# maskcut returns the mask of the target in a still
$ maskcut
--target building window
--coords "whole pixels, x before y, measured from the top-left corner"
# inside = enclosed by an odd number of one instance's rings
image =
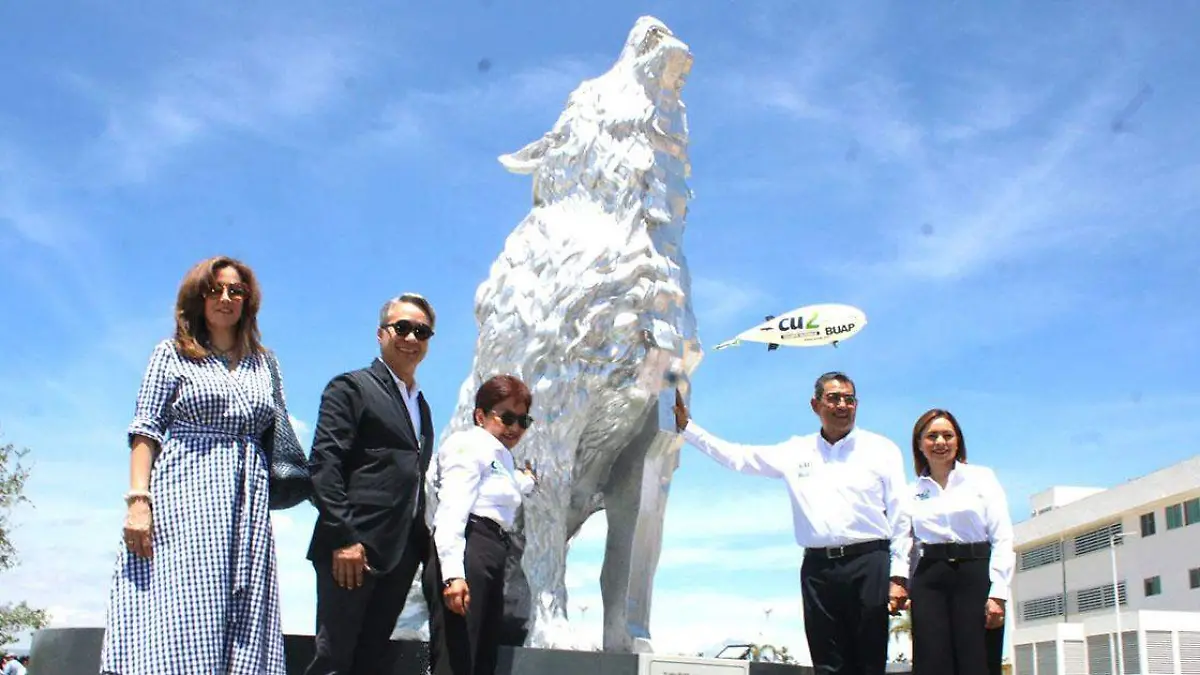
[[[1076,611],[1082,613],[1114,607],[1114,590],[1111,584],[1104,585],[1073,591]],[[1120,605],[1127,605],[1126,583],[1120,580],[1117,590]]]
[[[1070,640],[1064,639],[1062,642],[1063,662],[1064,664],[1063,673],[1071,675],[1079,673],[1087,673],[1087,658],[1085,640]],[[1017,671],[1018,673],[1033,674],[1033,670],[1026,671]]]
[[[1162,593],[1160,576],[1153,576],[1155,577],[1148,578],[1144,580],[1144,592],[1147,597],[1158,595]]]
[[[1035,652],[1036,672],[1040,674],[1057,675],[1058,653],[1056,641],[1044,641],[1035,643]]]
[[[1109,548],[1114,541],[1117,546],[1122,544],[1121,534],[1123,529],[1121,522],[1117,522],[1076,536],[1073,541],[1073,549],[1076,556]]]
[[[1023,621],[1032,621],[1045,618],[1062,615],[1064,611],[1064,599],[1062,594],[1058,594],[1021,602],[1021,616]]]
[[[1166,525],[1168,530],[1176,529],[1183,526],[1184,522],[1182,504],[1174,504],[1166,508]]]
[[[1034,656],[1034,645],[1031,643],[1014,645],[1013,649],[1014,655],[1014,664],[1018,673],[1035,673],[1034,665],[1035,663]]]
[[[1173,633],[1169,630],[1162,631],[1145,630],[1144,634],[1145,638],[1145,650],[1148,667],[1147,673],[1172,673],[1176,671],[1175,648],[1175,641]],[[1196,662],[1184,655],[1187,649],[1184,636],[1187,632],[1180,632],[1180,645],[1179,645],[1183,663]],[[1188,665],[1184,665],[1184,669],[1188,669]]]
[[[1056,541],[1028,550],[1020,552],[1019,557],[1019,570],[1023,571],[1058,562],[1062,559],[1062,547],[1061,542]]]
[[[1141,529],[1141,536],[1146,537],[1154,535],[1156,532],[1156,527],[1155,512],[1151,512],[1141,515],[1140,519]]]
[[[1086,672],[1088,673],[1109,675],[1115,672],[1114,663],[1114,654],[1113,645],[1108,634],[1102,633],[1086,636],[1086,648],[1088,664]],[[1031,673],[1034,671],[1020,671],[1024,673]]]
[[[1194,498],[1183,503],[1183,507],[1185,524],[1190,525],[1200,523],[1200,498]]]
[[[1194,568],[1189,570],[1188,574],[1189,582],[1189,589],[1200,589],[1200,568]]]
[[[1117,672],[1130,673],[1140,673],[1139,655],[1140,651],[1139,646],[1138,632],[1136,631],[1126,631],[1121,634],[1122,660],[1123,669]],[[1152,673],[1156,671],[1151,670]]]

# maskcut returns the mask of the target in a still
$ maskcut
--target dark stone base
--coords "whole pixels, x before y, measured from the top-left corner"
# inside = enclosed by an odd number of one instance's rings
[[[681,675],[700,675],[725,671],[720,666],[748,665],[749,675],[808,675],[814,672],[811,668],[787,665],[715,660],[707,660],[714,665],[709,667],[702,663],[661,665],[651,663],[644,669],[640,666],[650,655],[503,647],[500,654],[497,675],[647,675],[651,673],[669,673]],[[30,658],[31,672],[37,675],[97,675],[104,628],[62,628],[37,631],[33,638]],[[423,641],[393,641],[396,663],[392,675],[423,675],[427,669],[426,645]],[[302,675],[312,656],[314,648],[312,636],[285,635],[285,649],[288,675]]]

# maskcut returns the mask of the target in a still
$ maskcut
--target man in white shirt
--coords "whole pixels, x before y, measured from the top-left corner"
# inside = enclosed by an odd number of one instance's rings
[[[9,654],[0,659],[0,675],[26,675],[27,670],[16,656]]]
[[[724,466],[741,473],[784,479],[792,500],[795,541],[806,550],[801,572],[806,635],[816,673],[876,675],[885,673],[890,612],[902,609],[907,599],[907,577],[912,541],[909,522],[903,508],[906,482],[900,450],[891,440],[855,426],[858,403],[854,383],[843,373],[831,372],[818,377],[810,406],[821,422],[821,431],[768,446],[743,445],[721,440],[694,423],[678,392],[675,411],[677,426],[687,441]]]

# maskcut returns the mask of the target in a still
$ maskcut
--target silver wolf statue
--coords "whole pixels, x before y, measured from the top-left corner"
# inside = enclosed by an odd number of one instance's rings
[[[473,368],[461,387],[458,405],[442,437],[470,425],[476,388],[491,375],[508,372],[522,378],[533,390],[535,423],[514,451],[518,466],[530,460],[539,474],[539,487],[525,502],[517,538],[523,548],[520,569],[510,573],[508,607],[528,606],[527,646],[573,648],[578,645],[569,628],[565,570],[569,543],[589,517],[604,508],[607,518],[607,540],[600,581],[604,608],[603,648],[607,651],[650,651],[651,598],[669,489],[682,441],[675,431],[672,407],[677,387],[687,398],[690,376],[702,357],[690,297],[690,277],[682,245],[689,199],[688,129],[681,92],[693,61],[689,48],[659,20],[644,16],[636,21],[614,66],[601,76],[583,82],[572,94],[551,132],[499,161],[513,173],[533,175],[533,208],[512,233],[475,296],[475,310],[479,331]]]

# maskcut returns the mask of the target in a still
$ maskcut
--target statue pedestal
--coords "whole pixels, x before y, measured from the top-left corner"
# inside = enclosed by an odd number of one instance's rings
[[[638,656],[638,675],[749,675],[751,662],[741,660],[713,659],[667,655],[642,654]]]
[[[631,654],[501,647],[497,675],[561,675],[566,672],[575,675],[807,675],[814,672],[810,667],[720,659],[709,659],[658,654]],[[39,675],[96,675],[100,656],[104,628],[58,628],[35,632],[30,656],[31,670]],[[427,652],[425,643],[413,640],[393,640],[395,664],[390,675],[422,675],[427,673]],[[302,675],[313,654],[313,637],[305,635],[284,635],[288,675]]]

